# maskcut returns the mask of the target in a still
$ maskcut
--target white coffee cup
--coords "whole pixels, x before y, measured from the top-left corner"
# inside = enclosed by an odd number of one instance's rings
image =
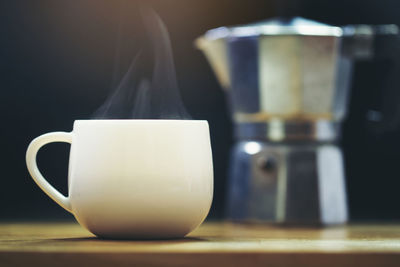
[[[30,143],[26,155],[26,163],[31,176],[43,191],[62,207],[72,213],[80,224],[97,236],[109,238],[168,238],[183,237],[201,224],[209,212],[213,193],[213,176],[212,155],[207,121],[183,120],[76,120],[72,132],[53,132],[39,136]],[[69,196],[65,197],[47,182],[38,169],[36,162],[36,154],[42,146],[52,142],[66,142],[71,144],[68,183]]]

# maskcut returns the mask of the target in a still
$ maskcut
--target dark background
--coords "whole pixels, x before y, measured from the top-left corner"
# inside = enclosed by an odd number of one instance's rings
[[[118,24],[123,14],[128,14],[127,22],[133,29],[133,47],[144,44],[136,11],[140,1],[81,0],[77,1],[9,1],[1,0],[0,5],[0,30],[1,152],[0,220],[23,219],[64,219],[72,217],[43,193],[30,178],[25,166],[25,150],[32,139],[41,134],[53,131],[71,131],[74,119],[89,119],[92,113],[102,104],[110,91],[114,62]],[[185,105],[194,119],[206,119],[210,122],[214,161],[215,181],[215,196],[210,218],[221,218],[224,199],[224,184],[228,163],[229,149],[233,142],[231,133],[232,127],[226,108],[225,98],[205,58],[193,45],[193,40],[207,30],[218,26],[247,23],[280,15],[298,15],[330,24],[341,25],[356,23],[372,24],[393,23],[400,25],[400,2],[396,0],[336,0],[269,1],[205,0],[153,0],[144,2],[156,11],[166,24],[171,36],[178,82]],[[342,144],[345,154],[345,160],[351,220],[389,220],[400,219],[399,200],[400,131],[396,129],[390,132],[376,134],[367,127],[366,112],[380,104],[384,91],[378,82],[385,66],[363,62],[356,64],[348,117],[344,124]],[[38,155],[38,163],[43,174],[54,186],[66,195],[68,151],[69,147],[65,144],[52,144],[43,148]],[[130,59],[132,51],[128,51],[125,57]]]

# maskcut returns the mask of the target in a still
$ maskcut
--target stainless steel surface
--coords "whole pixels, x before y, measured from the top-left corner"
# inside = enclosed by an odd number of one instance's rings
[[[326,225],[346,222],[348,216],[345,184],[344,179],[342,156],[340,149],[333,145],[295,145],[271,144],[255,141],[243,141],[236,144],[233,153],[228,191],[228,218],[237,221],[278,222],[291,224],[296,223],[317,224]]]
[[[264,122],[276,118],[282,120],[331,120],[337,122],[342,121],[346,114],[354,59],[370,59],[374,52],[373,46],[375,34],[398,34],[396,25],[386,25],[377,27],[369,25],[350,25],[342,28],[323,24],[299,18],[294,18],[289,20],[273,19],[254,24],[232,27],[223,27],[208,31],[205,35],[197,39],[196,44],[205,54],[215,72],[218,79],[225,90],[229,91],[232,107],[232,115],[235,122]]]
[[[386,48],[395,46],[381,46],[391,37],[398,35],[398,28],[394,25],[351,25],[343,27],[332,26],[299,18],[291,19],[274,19],[252,24],[233,27],[223,27],[208,31],[205,35],[196,40],[197,46],[204,52],[220,83],[230,98],[232,117],[235,124],[235,137],[238,142],[232,152],[231,171],[227,187],[229,192],[227,213],[231,219],[241,221],[253,220],[287,223],[333,224],[347,221],[347,207],[341,150],[333,144],[340,138],[340,124],[346,115],[354,60],[369,60],[380,53],[375,46]]]
[[[267,122],[249,123],[244,122],[236,124],[234,136],[236,140],[262,140],[272,142],[282,142],[280,141],[291,142],[305,141],[314,142],[334,142],[340,134],[340,124],[338,123],[327,120],[311,121],[290,121],[274,119]]]
[[[235,35],[238,28],[234,27],[229,35],[222,39],[215,38],[215,33],[211,31],[198,41],[199,46],[205,53],[223,86],[230,91],[233,114],[233,119],[238,122],[245,120],[251,120],[255,122],[267,121],[273,118],[288,120],[316,120],[321,119],[339,121],[344,117],[349,78],[342,79],[341,73],[347,74],[351,68],[351,59],[344,62],[339,58],[341,47],[341,34],[315,35],[282,34],[257,36],[251,35]],[[292,26],[276,25],[281,30],[287,28],[292,29]],[[324,29],[341,29],[336,27],[324,26]],[[264,26],[249,26],[257,29]],[[339,79],[340,87],[336,87]]]
[[[281,35],[295,35],[318,36],[342,36],[343,33],[342,28],[333,26],[310,20],[299,17],[293,18],[275,18],[258,22],[251,24],[228,27],[221,27],[214,29],[208,31],[205,36],[208,39],[213,40],[230,37],[244,37],[255,36],[270,35],[274,36]]]

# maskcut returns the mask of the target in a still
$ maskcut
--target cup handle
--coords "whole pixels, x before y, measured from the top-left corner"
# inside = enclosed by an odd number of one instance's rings
[[[26,162],[29,172],[33,179],[40,188],[51,198],[62,207],[68,211],[72,213],[71,205],[69,198],[64,196],[51,185],[50,185],[42,175],[37,166],[36,157],[37,153],[41,147],[49,143],[54,142],[64,142],[72,144],[72,133],[64,132],[53,132],[51,133],[44,134],[34,139],[29,145],[26,154]]]

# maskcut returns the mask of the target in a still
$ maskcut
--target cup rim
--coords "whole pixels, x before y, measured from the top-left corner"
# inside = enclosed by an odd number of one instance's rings
[[[101,122],[132,122],[136,121],[139,122],[208,122],[207,120],[203,120],[185,119],[77,119],[79,120],[74,120],[74,122]]]
[[[73,124],[73,128],[80,125],[102,125],[100,124],[109,125],[129,125],[138,124],[157,125],[155,124],[162,125],[208,125],[208,120],[184,120],[162,119],[103,119],[96,119],[92,120],[88,119],[89,120],[75,120]]]

